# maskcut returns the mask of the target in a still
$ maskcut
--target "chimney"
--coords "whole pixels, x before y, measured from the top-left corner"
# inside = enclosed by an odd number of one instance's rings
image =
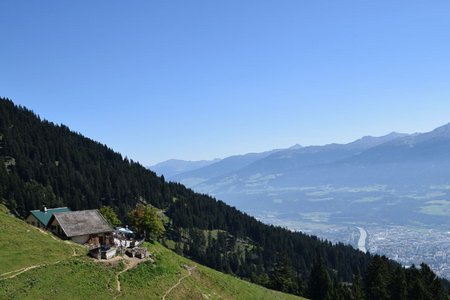
[[[45,213],[47,213],[47,209],[45,205],[43,205],[41,211]]]

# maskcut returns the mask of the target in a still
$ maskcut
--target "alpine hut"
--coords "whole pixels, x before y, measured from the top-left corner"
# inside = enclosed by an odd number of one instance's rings
[[[25,219],[27,223],[37,227],[40,228],[46,229],[50,219],[55,213],[70,212],[71,210],[67,207],[52,208],[48,208],[44,205],[40,210],[34,210],[30,211],[28,215]]]
[[[81,244],[89,244],[90,250],[104,246],[114,245],[114,241],[113,234],[114,230],[98,210],[95,209],[91,210],[86,210],[56,213],[50,219],[48,227],[52,232],[64,239],[70,239],[75,242]]]

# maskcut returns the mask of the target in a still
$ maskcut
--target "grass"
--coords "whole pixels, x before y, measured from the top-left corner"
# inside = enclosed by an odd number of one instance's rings
[[[294,296],[273,291],[219,272],[204,266],[199,265],[192,261],[178,255],[159,244],[146,244],[151,253],[155,253],[157,258],[155,263],[146,262],[131,270],[121,275],[122,289],[124,293],[122,299],[137,299],[141,298],[154,299],[160,299],[170,287],[176,284],[180,278],[187,276],[176,289],[173,290],[168,294],[167,299],[302,299]],[[188,272],[183,266],[196,266],[190,277]]]
[[[34,269],[10,279],[0,281],[0,299],[111,299],[114,293],[115,285],[114,269],[104,265],[84,260],[71,259],[71,260]]]
[[[170,288],[176,285],[167,295],[166,299],[302,299],[294,296],[273,291],[264,288],[197,264],[177,254],[159,244],[146,244],[150,251],[157,256],[154,262],[148,261],[141,263],[137,267],[120,274],[121,292],[116,291],[116,277],[119,272],[124,269],[124,264],[120,261],[110,265],[96,261],[86,256],[86,251],[83,247],[54,238],[48,233],[44,233],[20,220],[6,213],[4,207],[0,207],[0,279],[0,299],[161,299]],[[195,267],[190,276],[186,266]],[[17,271],[31,266],[36,266],[21,273]]]
[[[6,213],[6,208],[2,206],[0,214],[0,246],[0,274],[17,270],[22,268],[45,263],[50,263],[69,258],[74,254],[80,254],[85,252],[84,248],[72,243],[67,242],[63,242],[52,235],[27,224],[13,216]]]

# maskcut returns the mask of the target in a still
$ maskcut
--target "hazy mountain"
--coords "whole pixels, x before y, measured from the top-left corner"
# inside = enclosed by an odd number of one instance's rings
[[[411,135],[382,144],[367,151],[356,157],[352,158],[349,162],[354,163],[368,163],[372,164],[377,163],[404,163],[408,162],[415,163],[426,161],[440,163],[448,161],[450,157],[450,124],[447,124],[427,133],[417,134]]]
[[[164,175],[167,179],[175,175],[197,169],[208,166],[221,160],[219,159],[210,160],[190,161],[175,159],[171,159],[166,161],[158,163],[149,167],[153,171],[159,175]]]
[[[396,224],[407,224],[418,222],[425,224],[446,224],[450,222],[450,203],[447,199],[450,195],[450,131],[450,125],[445,125],[427,133],[408,135],[394,132],[381,137],[364,137],[348,144],[331,144],[323,146],[313,146],[281,150],[254,161],[239,169],[216,176],[212,176],[200,183],[190,186],[196,190],[218,197],[237,207],[258,216],[275,215],[288,221],[297,220],[309,221],[309,214],[327,216],[321,220],[334,223],[369,222]],[[204,173],[203,180],[208,174]]]
[[[211,178],[219,177],[238,170],[244,167],[273,153],[275,153],[280,150],[273,150],[260,153],[250,153],[242,155],[237,155],[228,157],[207,166],[190,171],[179,174],[168,178],[174,181],[180,182],[189,186],[193,186],[207,180]]]
[[[303,148],[303,146],[299,144],[296,144],[292,146],[287,149],[291,149],[291,150]]]
[[[241,155],[231,156],[209,165],[188,171],[179,173],[173,176],[167,177],[171,180],[177,181],[192,187],[210,180],[220,181],[223,176],[229,177],[235,172],[241,172],[244,174],[251,174],[255,172],[259,172],[271,174],[276,170],[289,169],[307,165],[329,162],[356,154],[363,150],[400,137],[407,135],[393,132],[385,136],[379,137],[373,137],[367,136],[348,144],[333,144],[322,146],[316,146],[304,147],[298,144],[292,146],[286,149],[279,149],[258,153],[252,153]]]
[[[320,166],[343,160],[357,155],[368,149],[396,139],[408,136],[408,134],[394,133],[379,137],[375,137],[367,136],[347,144],[330,144],[322,146],[313,146],[297,148],[290,148],[278,151],[257,160],[233,172],[228,172],[224,174],[226,176],[213,176],[203,182],[199,187],[203,190],[210,192],[214,191],[217,186],[221,189],[225,188],[234,182],[240,182],[244,185],[254,184],[258,181],[271,181],[280,178],[279,181],[296,181],[300,178],[293,176],[296,172],[307,167]],[[323,176],[318,176],[318,178],[323,178]],[[305,176],[306,179],[310,176]]]

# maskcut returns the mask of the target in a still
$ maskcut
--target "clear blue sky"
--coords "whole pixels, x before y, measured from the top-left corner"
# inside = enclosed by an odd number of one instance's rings
[[[171,158],[192,159],[206,159],[288,146],[297,143],[305,145],[350,141],[364,135],[382,135],[394,130],[404,132],[427,131],[450,121],[450,1],[395,1],[391,0],[315,1],[209,1],[16,1],[2,0],[0,4],[0,95],[28,107],[46,119],[67,125],[74,130],[108,145],[123,154],[147,165]]]

